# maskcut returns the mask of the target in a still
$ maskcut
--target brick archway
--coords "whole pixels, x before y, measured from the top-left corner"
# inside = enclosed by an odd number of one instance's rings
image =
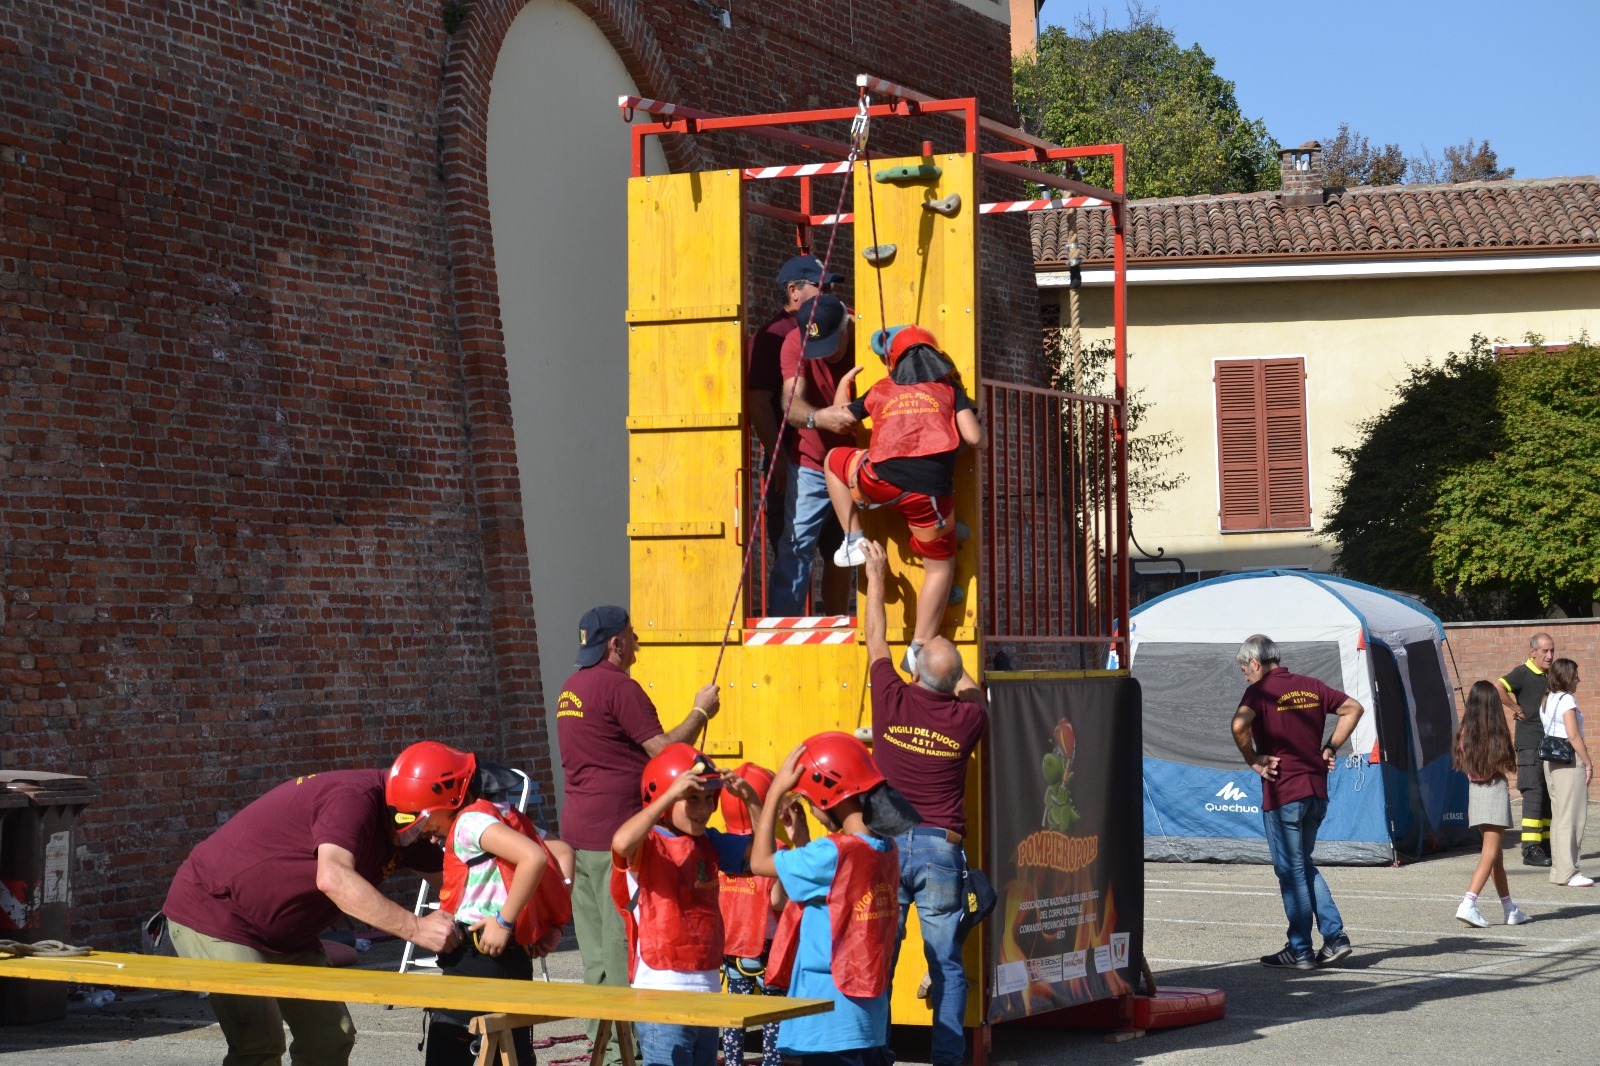
[[[441,166],[455,324],[460,348],[465,413],[470,443],[468,480],[472,487],[486,576],[500,718],[500,740],[505,757],[538,766],[548,756],[535,619],[522,504],[488,192],[488,140],[489,96],[495,66],[510,26],[530,0],[473,0],[464,23],[451,38],[444,61],[439,129]],[[681,99],[667,59],[638,6],[625,0],[567,0],[594,23],[617,53],[640,92],[658,98]],[[663,146],[672,170],[707,169],[702,150],[688,138],[671,138]],[[552,783],[547,770],[541,784],[548,794]]]

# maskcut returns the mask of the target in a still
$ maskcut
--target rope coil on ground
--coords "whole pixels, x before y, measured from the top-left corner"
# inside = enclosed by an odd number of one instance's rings
[[[90,954],[92,949],[88,946],[71,945],[59,940],[43,940],[32,943],[26,943],[0,939],[0,956],[26,957],[31,956],[54,957],[72,957]]]

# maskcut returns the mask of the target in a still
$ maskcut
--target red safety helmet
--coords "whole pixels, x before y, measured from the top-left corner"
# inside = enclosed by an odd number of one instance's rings
[[[641,775],[641,793],[644,804],[648,805],[667,789],[676,778],[685,772],[694,772],[704,776],[717,774],[717,769],[709,758],[688,743],[675,743],[669,745],[647,763]],[[707,791],[714,791],[721,788],[721,780],[714,780],[706,784]]]
[[[720,810],[728,831],[737,834],[748,834],[753,831],[744,802],[725,790],[720,800]],[[760,802],[765,805],[775,776],[772,771],[751,762],[745,762],[732,773],[752,786]]]
[[[896,330],[889,341],[886,359],[888,370],[892,373],[900,358],[913,347],[919,345],[926,345],[939,351],[938,341],[930,331],[918,325],[907,325]]]
[[[864,793],[885,780],[864,744],[848,733],[832,731],[818,734],[806,740],[798,764],[802,774],[793,791],[823,810],[829,810],[841,800]]]
[[[1075,732],[1069,720],[1062,719],[1057,724],[1053,732],[1053,739],[1056,746],[1067,761],[1071,763],[1075,750]]]
[[[462,806],[477,769],[476,756],[434,741],[421,741],[405,749],[391,767],[385,789],[387,805],[395,812],[396,824],[409,824],[436,810],[453,810]]]

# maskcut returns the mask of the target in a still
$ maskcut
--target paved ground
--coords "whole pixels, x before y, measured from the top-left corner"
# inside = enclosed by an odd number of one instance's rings
[[[1139,1040],[1110,1045],[1095,1033],[1002,1028],[994,1033],[993,1061],[1034,1066],[1063,1062],[1288,1064],[1444,1062],[1467,1066],[1536,1046],[1543,1061],[1576,1061],[1600,1047],[1600,891],[1550,886],[1543,871],[1519,866],[1515,849],[1507,852],[1514,896],[1535,920],[1525,927],[1472,930],[1452,917],[1476,857],[1463,851],[1400,868],[1331,868],[1327,876],[1356,944],[1356,953],[1334,970],[1282,973],[1261,968],[1256,957],[1282,945],[1282,909],[1270,868],[1250,866],[1151,864],[1146,866],[1147,950],[1159,980],[1168,984],[1222,988],[1229,994],[1227,1020],[1192,1028],[1154,1032]],[[8,1066],[97,1066],[108,1063],[172,1066],[221,1061],[223,1045],[204,1002],[189,994],[135,995],[100,1009],[72,1002],[65,1023],[0,1028],[0,1056]],[[361,1033],[352,1066],[420,1064],[421,1011],[357,1007],[353,1010]],[[1600,805],[1590,807],[1587,872],[1600,872]],[[897,1033],[902,1062],[925,1061],[925,1033]],[[575,951],[552,956],[552,977],[575,980],[580,969]],[[540,1051],[540,1066],[581,1052],[580,1041]],[[399,949],[381,944],[362,965],[386,966]],[[578,1032],[570,1026],[543,1030],[546,1035]],[[1484,913],[1497,921],[1499,906],[1491,900]]]

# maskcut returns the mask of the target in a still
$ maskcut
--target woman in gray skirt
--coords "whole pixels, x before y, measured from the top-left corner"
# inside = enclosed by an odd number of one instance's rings
[[[1507,775],[1516,768],[1516,754],[1497,690],[1489,681],[1476,681],[1468,695],[1454,754],[1454,766],[1466,774],[1469,782],[1468,824],[1482,832],[1482,853],[1455,917],[1467,924],[1481,929],[1489,925],[1477,908],[1478,895],[1492,875],[1508,925],[1526,924],[1531,918],[1512,901],[1503,859],[1502,842],[1505,831],[1512,823]]]

